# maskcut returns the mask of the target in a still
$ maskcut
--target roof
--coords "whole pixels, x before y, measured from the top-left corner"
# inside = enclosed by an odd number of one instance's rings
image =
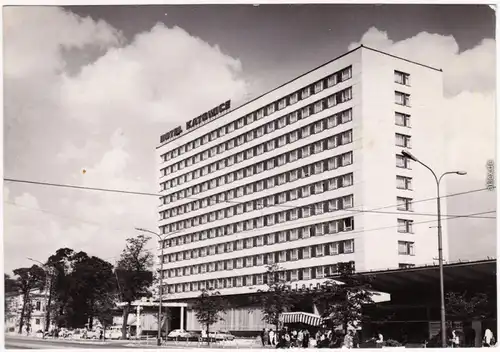
[[[371,287],[376,290],[390,293],[400,291],[421,290],[434,290],[439,287],[439,265],[428,265],[410,268],[387,270],[359,272],[357,275],[362,276],[372,277]],[[445,287],[451,288],[456,287],[483,287],[490,285],[496,286],[496,276],[497,272],[496,259],[488,259],[476,261],[448,263],[443,266],[444,282]]]
[[[231,110],[226,113],[222,114],[211,119],[206,123],[193,128],[187,132],[182,134],[178,137],[172,138],[156,147],[158,149],[172,142],[177,139],[194,131],[197,129],[207,125],[226,115],[244,107],[245,106],[277,90],[327,65],[362,48],[363,48],[388,56],[408,62],[414,64],[432,69],[438,71],[442,72],[442,69],[440,69],[410,60],[379,50],[361,44],[361,45],[349,51],[326,62],[296,77],[246,102]]]

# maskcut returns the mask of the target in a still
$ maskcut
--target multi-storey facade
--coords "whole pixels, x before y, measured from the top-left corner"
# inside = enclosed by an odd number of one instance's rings
[[[166,135],[169,139],[157,148],[160,159],[160,232],[165,236],[163,261],[167,298],[176,300],[196,297],[203,288],[213,287],[227,295],[251,293],[266,286],[266,264],[277,263],[286,270],[281,274],[289,281],[308,285],[335,273],[337,263],[353,261],[357,270],[382,269],[432,263],[437,254],[436,230],[421,222],[435,219],[436,208],[435,201],[422,201],[435,197],[435,185],[427,170],[412,164],[400,154],[406,148],[430,165],[443,165],[444,140],[438,123],[442,96],[442,71],[362,46],[204,124],[220,109],[187,125],[189,130],[176,129]],[[447,238],[444,230],[445,255],[447,256]]]

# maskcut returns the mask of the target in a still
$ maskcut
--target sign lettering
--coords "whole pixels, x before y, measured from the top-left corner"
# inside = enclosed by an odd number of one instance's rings
[[[229,100],[191,120],[186,123],[186,131],[208,121],[213,118],[229,110],[231,106],[231,101]],[[183,133],[182,127],[180,126],[164,134],[160,138],[160,143],[164,143],[170,139],[174,137],[178,136]]]

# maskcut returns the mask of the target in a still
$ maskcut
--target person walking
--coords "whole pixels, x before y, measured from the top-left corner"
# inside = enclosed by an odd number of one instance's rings
[[[495,339],[493,334],[491,330],[490,329],[486,329],[485,332],[483,339],[483,347],[490,347],[495,345]]]
[[[268,335],[269,337],[269,339],[268,344],[272,346],[275,346],[276,344],[275,333],[272,328],[271,328]]]

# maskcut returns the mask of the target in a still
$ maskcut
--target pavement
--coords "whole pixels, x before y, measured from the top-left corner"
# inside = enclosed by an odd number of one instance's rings
[[[5,349],[97,349],[121,349],[130,348],[153,349],[157,348],[155,339],[150,339],[149,341],[119,340],[94,341],[92,340],[73,340],[32,337],[17,335],[5,335]],[[226,349],[234,349],[262,348],[253,340],[235,340],[222,343],[211,343],[209,348],[206,343],[200,344],[196,342],[178,342],[170,341],[163,344],[160,348],[177,349],[195,348]]]

